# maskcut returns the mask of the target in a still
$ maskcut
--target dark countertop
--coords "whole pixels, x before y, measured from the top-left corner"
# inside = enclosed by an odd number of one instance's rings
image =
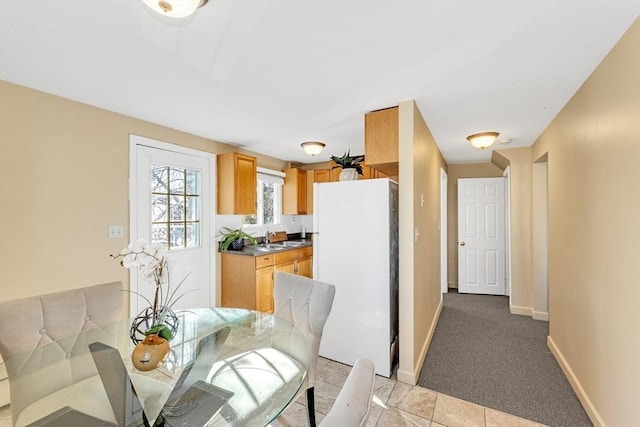
[[[245,245],[241,251],[228,250],[226,251],[218,251],[221,253],[248,256],[259,256],[267,254],[287,251],[312,246],[312,239],[306,239],[304,240],[287,240],[285,241],[267,244],[262,243],[256,246],[250,245]]]

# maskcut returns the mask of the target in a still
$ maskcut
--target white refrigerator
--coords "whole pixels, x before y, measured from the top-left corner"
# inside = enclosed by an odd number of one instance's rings
[[[398,184],[388,179],[372,179],[314,184],[314,242],[313,247],[314,279],[335,285],[336,291],[333,306],[325,326],[318,354],[329,359],[351,365],[362,355],[374,361],[377,374],[390,377],[396,358],[398,340]]]

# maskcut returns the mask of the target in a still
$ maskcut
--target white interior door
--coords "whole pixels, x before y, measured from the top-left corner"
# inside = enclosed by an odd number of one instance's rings
[[[458,280],[459,292],[481,294],[505,295],[506,284],[505,267],[505,179],[501,178],[476,178],[458,179]]]
[[[169,268],[169,279],[172,291],[182,282],[175,296],[185,295],[171,307],[177,309],[213,306],[215,294],[213,276],[211,225],[211,217],[213,210],[212,198],[213,155],[131,135],[131,241],[142,239],[151,243],[158,243],[165,246]],[[131,273],[131,290],[151,300],[155,288],[134,269]],[[132,293],[130,308],[131,315],[135,316],[150,304]]]

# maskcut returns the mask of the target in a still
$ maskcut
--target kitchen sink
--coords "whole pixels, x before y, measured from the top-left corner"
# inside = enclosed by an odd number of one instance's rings
[[[292,247],[297,247],[305,245],[305,243],[304,242],[290,241],[280,241],[282,242],[272,243],[270,244],[273,246]]]

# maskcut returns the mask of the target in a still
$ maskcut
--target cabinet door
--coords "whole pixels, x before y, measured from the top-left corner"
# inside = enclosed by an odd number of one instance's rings
[[[393,176],[398,175],[399,149],[399,114],[398,106],[376,111],[365,114],[365,156],[367,164],[373,168]]]
[[[307,214],[307,175],[306,171],[299,170],[297,175],[298,185],[298,210],[299,214]]]
[[[362,175],[358,175],[358,180],[368,179],[372,179],[375,178],[375,170],[365,164],[362,164],[363,173]]]
[[[235,192],[236,196],[235,211],[236,214],[256,214],[256,200],[257,196],[256,192],[257,184],[257,159],[246,155],[236,154],[236,185]]]
[[[324,169],[320,170],[315,170],[313,171],[314,175],[314,182],[331,182],[331,170],[329,169]]]
[[[231,152],[218,155],[217,158],[217,208],[218,214],[256,214],[257,159],[253,157],[238,153]]]
[[[337,165],[332,160],[330,163],[331,167],[330,172],[330,182],[336,182],[340,181],[340,173],[342,172],[342,168],[332,168]]]
[[[283,209],[282,213],[289,215],[306,214],[307,206],[307,172],[296,168],[290,168],[285,170],[285,176],[283,190]]]
[[[272,266],[256,269],[256,310],[263,312],[272,313],[274,309],[273,294],[273,282],[274,284],[273,276],[274,268]]]
[[[275,265],[275,272],[284,272],[292,274],[296,274],[296,268],[295,261],[290,261],[288,262]]]
[[[303,276],[310,278],[312,278],[312,257],[310,257],[299,260],[297,264],[297,274]]]

